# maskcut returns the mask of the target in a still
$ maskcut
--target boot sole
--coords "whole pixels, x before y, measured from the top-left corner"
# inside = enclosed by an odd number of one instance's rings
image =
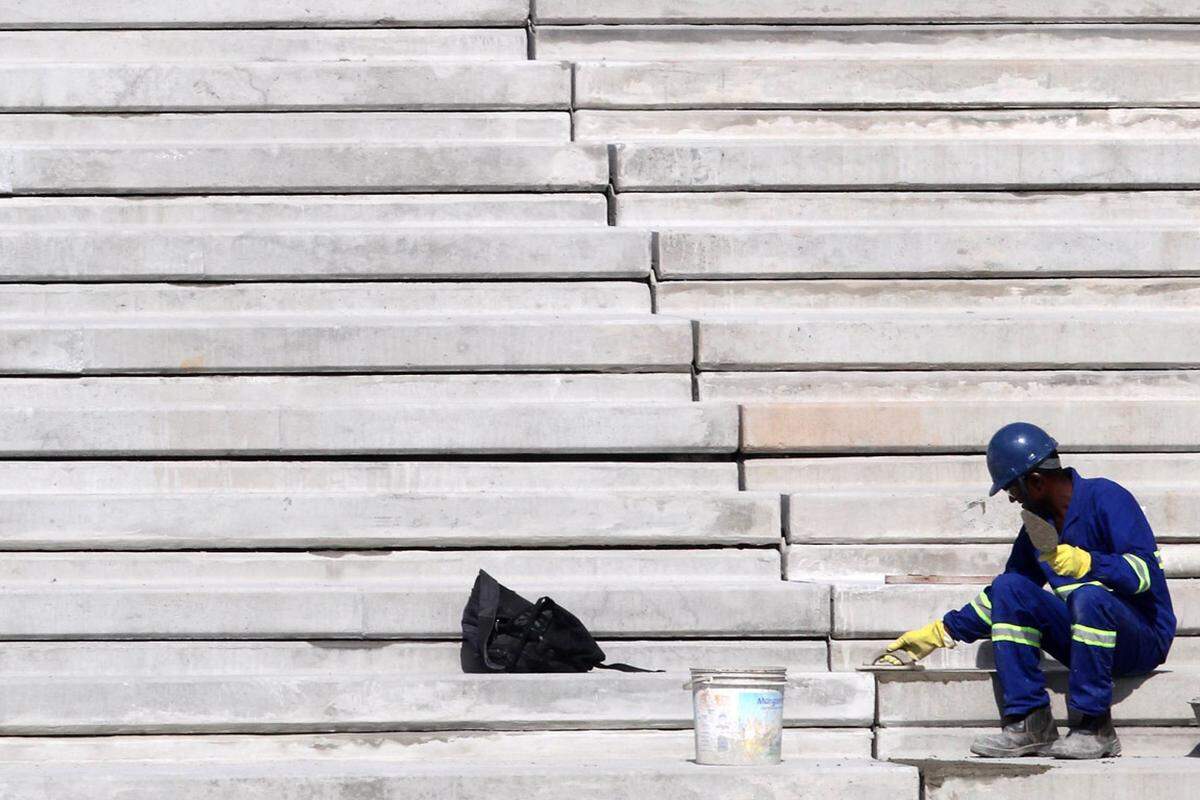
[[[1112,746],[1107,748],[1099,755],[1052,754],[1053,757],[1060,760],[1097,760],[1107,758],[1119,757],[1122,751],[1120,743],[1118,742]]]
[[[997,748],[979,747],[972,745],[970,749],[971,753],[986,758],[1005,758],[1035,756],[1044,756],[1054,743],[1054,741],[1028,745],[1017,748],[1005,750]]]

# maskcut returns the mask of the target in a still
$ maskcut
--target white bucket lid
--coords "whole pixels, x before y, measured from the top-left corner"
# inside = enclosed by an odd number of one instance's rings
[[[786,686],[786,667],[760,667],[734,670],[730,669],[720,669],[690,668],[692,679],[683,687],[686,689],[709,684],[745,684],[775,686],[781,687]]]

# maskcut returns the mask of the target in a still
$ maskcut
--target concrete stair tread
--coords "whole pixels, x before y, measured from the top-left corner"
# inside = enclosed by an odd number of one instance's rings
[[[0,229],[0,246],[9,254],[0,270],[0,281],[61,280],[169,279],[216,280],[279,278],[321,281],[358,279],[496,281],[517,278],[646,278],[650,272],[650,233],[599,227],[533,224],[503,228],[496,225],[420,227],[346,224],[333,227],[228,227],[150,228],[146,226],[67,228],[28,227]],[[377,284],[369,289],[346,287],[340,294],[418,292]],[[471,288],[454,282],[431,287],[451,296]],[[512,289],[541,286],[569,295],[579,290],[578,284],[552,286],[542,283]],[[264,291],[261,283],[251,288],[229,288],[230,294]],[[90,287],[81,293],[90,297],[104,297],[101,287]],[[289,283],[286,288],[302,297],[307,290]],[[641,284],[642,304],[649,311],[649,295]],[[127,286],[107,291],[118,294],[132,289]],[[326,284],[319,292],[340,291]],[[200,297],[194,290],[180,293]],[[611,282],[613,292],[623,285]]]
[[[63,229],[56,232],[67,237],[80,231],[99,237],[130,226],[145,234],[168,234],[176,228],[197,229],[266,227],[283,235],[298,228],[311,233],[336,233],[343,228],[386,228],[400,235],[410,228],[487,228],[478,235],[493,233],[501,236],[517,227],[584,226],[607,233],[605,197],[594,194],[566,193],[540,194],[483,193],[458,195],[413,193],[406,195],[338,195],[162,197],[121,198],[110,197],[7,198],[0,206],[0,222],[6,234],[37,233],[26,227],[39,226]],[[191,125],[196,115],[184,115]]]
[[[924,668],[935,672],[944,669],[994,669],[993,647],[989,639],[972,643],[959,643],[954,649],[942,648],[921,661]],[[830,642],[830,671],[853,671],[891,643],[891,638],[857,640],[835,639]],[[1200,636],[1179,636],[1174,640],[1166,663],[1162,668],[1168,670],[1194,670],[1200,667]],[[1046,670],[1061,671],[1066,668],[1053,658],[1043,654],[1042,666]]]
[[[1032,106],[1037,107],[1085,106],[1100,107],[1183,105],[1196,100],[1200,85],[1195,78],[1196,58],[1192,55],[1158,57],[1151,49],[1134,58],[1126,54],[1092,58],[1090,51],[1073,58],[1064,53],[1006,58],[987,54],[977,57],[955,53],[944,55],[935,50],[929,57],[814,56],[788,59],[749,58],[714,60],[664,60],[580,61],[576,67],[576,106],[580,108],[668,109],[675,108],[904,108]]]
[[[0,160],[0,180],[14,195],[153,194],[330,193],[470,191],[474,192],[600,190],[608,184],[608,159],[604,146],[567,143],[460,143],[456,144],[292,143],[277,144],[143,145],[13,147]]]
[[[396,2],[392,0],[360,0],[354,3],[331,3],[315,5],[295,0],[260,0],[250,5],[231,5],[223,0],[193,0],[189,2],[144,2],[137,0],[98,4],[85,0],[69,0],[49,6],[28,3],[23,0],[5,0],[0,6],[0,28],[142,28],[343,27],[356,28],[380,25],[414,27],[455,24],[523,25],[529,10],[527,0],[442,0],[438,2]]]
[[[571,93],[569,64],[531,61],[516,57],[505,61],[455,60],[287,61],[242,61],[114,63],[0,64],[0,107],[13,112],[256,111],[389,110],[540,110],[569,108]]]
[[[1100,7],[1086,0],[1067,0],[1049,8],[1032,0],[980,6],[961,0],[938,0],[917,7],[903,0],[864,4],[855,0],[804,0],[750,0],[733,7],[721,0],[696,0],[683,4],[669,0],[551,0],[539,0],[534,16],[539,23],[596,24],[668,24],[685,23],[708,24],[794,24],[844,22],[867,23],[924,22],[1081,21],[1095,22],[1116,21],[1130,22],[1181,21],[1198,17],[1196,9],[1184,0],[1161,2],[1129,0]]]
[[[155,549],[444,547],[726,545],[779,545],[780,514],[777,496],[767,493],[696,491],[612,492],[557,489],[537,492],[384,493],[359,491],[208,491],[133,493],[117,491],[76,493],[0,494],[0,550]]]
[[[618,191],[805,190],[947,189],[1058,188],[1150,188],[1173,189],[1186,187],[1200,157],[1200,149],[1186,139],[1148,139],[1132,142],[1098,137],[1093,139],[965,140],[934,142],[918,137],[912,139],[732,142],[650,142],[615,144],[615,183]],[[769,83],[769,76],[756,73],[756,80]]]
[[[997,725],[986,727],[966,728],[880,728],[875,733],[877,757],[883,760],[911,763],[919,761],[959,762],[962,766],[983,765],[982,760],[969,756],[969,747],[975,737],[995,732]],[[1150,758],[1167,762],[1171,759],[1190,756],[1194,758],[1200,753],[1200,736],[1194,726],[1166,727],[1138,727],[1123,725],[1117,728],[1123,751],[1119,762],[1105,761],[1110,771],[1115,767],[1133,766],[1130,760]],[[987,761],[988,765],[1001,763],[1046,766],[1052,769],[1070,768],[1065,762],[1038,758],[1023,758],[1018,761],[1012,760]],[[1065,720],[1058,720],[1060,735],[1065,734],[1067,727]],[[938,768],[951,766],[938,763]]]
[[[0,31],[0,63],[44,63],[48,66],[64,62],[98,63],[264,61],[320,61],[436,59],[441,60],[518,60],[526,56],[526,36],[519,28],[447,28],[352,30],[281,30],[277,29],[173,30]]]

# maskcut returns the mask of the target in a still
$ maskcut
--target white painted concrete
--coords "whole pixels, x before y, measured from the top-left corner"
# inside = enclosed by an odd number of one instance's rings
[[[883,760],[900,759],[927,759],[950,760],[968,757],[970,746],[975,737],[996,732],[994,726],[986,728],[881,728],[875,734],[878,757]],[[1158,728],[1121,726],[1118,733],[1121,742],[1123,758],[1119,765],[1131,764],[1130,759],[1161,758],[1181,758],[1193,754],[1197,747],[1197,736],[1195,727],[1174,727]],[[999,781],[994,790],[1005,791],[1008,781]],[[1115,763],[1107,762],[1108,773],[1114,772]],[[1131,767],[1135,770],[1138,765],[1135,761]],[[1056,767],[1064,762],[1056,762]]]

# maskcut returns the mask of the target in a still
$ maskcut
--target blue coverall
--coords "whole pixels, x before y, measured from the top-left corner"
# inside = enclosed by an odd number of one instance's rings
[[[1039,559],[1024,527],[1019,531],[1004,572],[962,609],[948,612],[942,619],[949,633],[956,641],[969,642],[990,636],[1002,689],[1004,715],[1023,715],[1049,704],[1045,677],[1039,665],[1042,649],[1069,668],[1068,707],[1086,715],[1103,715],[1112,705],[1112,678],[1148,673],[1165,661],[1176,631],[1176,620],[1152,529],[1131,492],[1104,478],[1086,479],[1068,468],[1074,488],[1059,541],[1091,552],[1092,570],[1080,579],[1060,576]],[[1048,583],[1052,592],[1041,588]]]

